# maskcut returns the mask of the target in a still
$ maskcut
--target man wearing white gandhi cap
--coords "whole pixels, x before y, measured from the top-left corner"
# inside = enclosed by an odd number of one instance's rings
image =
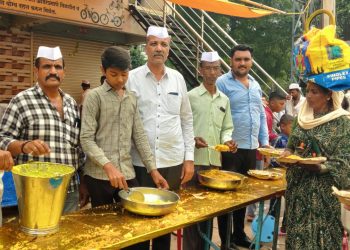
[[[168,28],[156,26],[150,26],[147,31],[147,37],[150,36],[154,36],[160,38],[169,38],[169,35],[167,29]]]
[[[79,143],[79,124],[80,120],[79,116],[78,107],[74,99],[70,96],[62,91],[60,87],[65,75],[64,70],[64,64],[61,51],[58,47],[53,48],[40,46],[35,61],[35,66],[34,71],[37,78],[37,83],[32,87],[19,93],[12,99],[5,112],[1,121],[0,132],[0,149],[7,150],[15,157],[18,164],[26,163],[29,161],[38,161],[45,162],[60,163],[73,166],[77,171],[81,167],[83,156]],[[75,211],[79,209],[79,179],[76,171],[71,180],[63,210],[64,213]]]
[[[156,159],[157,169],[168,182],[170,189],[175,190],[179,189],[181,184],[188,182],[192,178],[194,169],[193,159],[194,149],[192,112],[187,94],[187,90],[185,81],[182,75],[177,71],[169,68],[164,65],[168,57],[170,48],[170,39],[167,29],[164,27],[150,26],[147,31],[146,44],[145,50],[148,57],[147,63],[129,72],[129,76],[127,88],[136,94],[138,101],[138,105],[151,148]],[[132,148],[131,154],[137,178],[141,186],[154,186],[154,185],[141,160],[136,148]],[[170,249],[170,234],[153,239],[152,248],[155,249],[165,250]]]
[[[193,114],[193,121],[195,144],[194,158],[195,172],[194,176],[188,185],[198,185],[197,171],[215,169],[221,167],[221,157],[220,153],[213,150],[208,150],[208,145],[213,145],[224,144],[228,146],[233,153],[237,150],[237,145],[231,138],[233,127],[229,100],[227,96],[217,89],[216,84],[216,80],[221,74],[221,65],[220,58],[217,51],[205,52],[202,53],[199,71],[203,79],[203,83],[199,86],[191,90],[188,94],[190,101]],[[184,228],[183,237],[183,250],[201,250],[205,248],[205,242],[201,237],[197,229],[198,225],[194,225]],[[207,222],[212,226],[212,220],[202,222],[198,224],[202,232],[207,232]],[[209,233],[212,232],[212,227]]]
[[[291,83],[288,88],[289,95],[287,95],[286,100],[287,98],[285,110],[287,114],[294,116],[294,117],[298,115],[300,109],[306,98],[302,95],[301,87],[300,87],[298,83]]]

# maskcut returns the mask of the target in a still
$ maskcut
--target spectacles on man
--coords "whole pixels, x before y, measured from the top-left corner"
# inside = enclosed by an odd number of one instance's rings
[[[221,70],[221,66],[205,66],[204,65],[203,70],[208,71],[212,71],[210,70],[216,71],[220,71]]]

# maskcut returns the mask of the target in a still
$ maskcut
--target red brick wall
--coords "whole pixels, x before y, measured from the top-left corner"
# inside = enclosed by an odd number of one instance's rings
[[[8,103],[11,99],[14,96],[21,91],[27,89],[32,85],[31,82],[31,36],[29,32],[25,32],[13,30],[6,30],[0,29],[0,103]]]

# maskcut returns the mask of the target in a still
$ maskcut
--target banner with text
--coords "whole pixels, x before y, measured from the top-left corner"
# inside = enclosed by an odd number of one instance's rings
[[[93,0],[61,0],[57,1],[53,0],[0,0],[0,9],[8,10],[11,12],[15,12],[35,15],[81,23],[91,24],[99,26],[104,26],[122,29],[125,22],[124,12],[127,7],[127,1],[119,0],[101,0],[97,1]]]

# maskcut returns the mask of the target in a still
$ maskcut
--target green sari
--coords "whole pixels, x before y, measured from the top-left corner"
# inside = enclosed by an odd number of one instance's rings
[[[287,179],[286,201],[287,213],[287,228],[286,249],[314,250],[333,249],[337,250],[342,248],[342,241],[343,227],[341,221],[341,209],[340,204],[337,199],[332,193],[331,187],[334,185],[339,189],[345,189],[350,187],[350,119],[344,115],[340,117],[308,130],[301,128],[297,123],[289,139],[287,147],[302,157],[323,156],[327,157],[327,161],[323,163],[326,168],[326,173],[312,172],[303,167],[293,166],[288,168],[286,177]]]

